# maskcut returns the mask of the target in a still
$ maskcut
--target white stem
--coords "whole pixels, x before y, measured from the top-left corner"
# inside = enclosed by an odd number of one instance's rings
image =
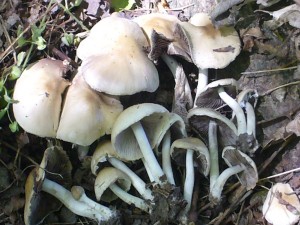
[[[89,198],[87,196],[85,193],[84,189],[80,186],[73,186],[71,192],[71,193],[76,200],[83,203],[87,204],[90,207],[101,213],[101,215],[103,215],[105,220],[108,220],[113,217],[114,212],[107,207],[103,206]],[[76,195],[72,194],[76,191]]]
[[[210,161],[210,191],[214,185],[214,184],[219,176],[219,158],[218,149],[217,130],[217,125],[215,121],[210,121],[209,124],[208,137],[209,143]]]
[[[142,161],[146,170],[147,174],[149,178],[150,182],[154,182],[154,178],[152,174],[151,173],[150,169],[147,163],[144,158],[141,158]]]
[[[236,116],[237,122],[238,135],[240,135],[246,133],[247,131],[246,119],[242,108],[241,107],[237,102],[236,100],[226,93],[223,87],[219,87],[218,92],[221,99],[232,109]]]
[[[226,182],[231,176],[236,174],[244,170],[244,167],[240,165],[235,165],[237,166],[230,167],[224,170],[220,175],[214,184],[211,190],[210,191],[210,195],[214,201],[219,202],[221,199],[221,194],[223,189]]]
[[[147,200],[153,200],[153,196],[151,190],[147,188],[146,187],[146,183],[138,176],[125,164],[121,161],[116,158],[112,157],[108,157],[108,159],[107,160],[116,168],[120,170],[126,174],[130,179],[132,183],[132,184],[142,197]]]
[[[140,209],[149,213],[150,210],[148,205],[146,204],[145,200],[142,199],[132,195],[126,192],[121,188],[115,184],[111,184],[109,187],[115,195],[119,197],[119,198],[125,202],[130,205],[132,204],[136,207]]]
[[[207,86],[208,82],[208,69],[201,69],[199,68],[198,76],[198,80],[196,93],[194,103],[194,109],[196,106],[196,102],[198,101],[196,101],[199,95],[204,91],[206,86]]]
[[[163,170],[166,175],[167,179],[168,180],[170,184],[175,185],[175,182],[173,173],[172,169],[170,153],[171,139],[170,131],[167,131],[163,139],[162,146],[162,166]]]
[[[136,139],[138,143],[143,156],[149,167],[151,173],[155,182],[162,185],[163,181],[159,178],[162,178],[164,175],[163,171],[156,158],[148,140],[144,130],[140,122],[136,122],[135,124],[131,125],[131,127],[135,135]]]
[[[188,148],[186,155],[186,176],[184,186],[184,198],[187,202],[187,205],[185,209],[186,212],[189,211],[190,207],[191,207],[192,197],[194,185],[194,170],[193,159],[193,155],[194,151],[189,149]]]
[[[254,137],[255,139],[256,135],[256,121],[255,112],[253,106],[250,104],[252,103],[246,102],[246,107],[245,105],[247,117],[247,132],[250,136],[252,134]]]
[[[60,201],[71,211],[77,215],[89,218],[94,220],[100,223],[100,222],[105,220],[105,216],[101,214],[102,213],[98,211],[94,208],[82,202],[75,200],[72,195],[71,192],[66,189],[60,185],[54,182],[47,179],[45,179],[42,186],[42,190],[52,195]]]

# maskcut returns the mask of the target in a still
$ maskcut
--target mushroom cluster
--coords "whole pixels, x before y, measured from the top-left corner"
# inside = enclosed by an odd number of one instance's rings
[[[25,131],[43,137],[55,138],[82,146],[88,146],[98,141],[91,160],[91,170],[95,177],[95,196],[98,201],[111,202],[118,198],[130,205],[134,206],[149,214],[152,222],[162,224],[173,223],[188,224],[194,188],[195,168],[205,176],[210,176],[209,196],[212,203],[216,204],[220,203],[223,187],[230,176],[235,175],[240,183],[248,189],[254,188],[258,179],[256,166],[251,157],[258,147],[256,136],[255,104],[258,96],[256,90],[243,90],[238,94],[236,79],[223,79],[209,82],[207,68],[224,68],[240,53],[240,42],[238,34],[232,27],[214,27],[207,14],[200,13],[195,15],[187,22],[183,22],[173,15],[154,13],[137,17],[133,19],[124,18],[121,13],[114,13],[96,24],[78,47],[77,56],[82,60],[81,64],[72,81],[66,78],[66,66],[61,60],[43,59],[26,68],[16,84],[14,94],[15,103],[13,109],[16,120]],[[36,168],[28,178],[28,183],[42,183],[41,190],[55,197],[76,214],[99,221],[109,221],[117,218],[117,212],[109,209],[87,198],[82,187],[73,187],[71,191],[52,183],[45,175],[45,171],[56,172],[48,169],[42,163],[40,167],[45,170],[40,176]],[[123,96],[132,95],[142,91],[155,92],[159,86],[159,72],[155,64],[162,61],[167,65],[173,75],[175,82],[173,104],[170,110],[158,104],[146,102],[130,105],[123,110]],[[176,56],[193,64],[199,69],[196,95],[194,99],[183,67]],[[145,169],[146,178],[132,170],[131,164],[139,160]],[[219,147],[223,148],[222,157],[228,168],[219,173]],[[183,166],[183,177],[178,179],[174,174],[174,170]],[[219,108],[224,105],[231,111],[225,115]],[[107,134],[105,141],[98,139]],[[161,208],[166,208],[166,213],[161,213]],[[35,224],[28,219],[26,224]],[[64,195],[57,195],[60,189]],[[196,139],[194,131],[200,135]],[[26,198],[33,195],[30,191]],[[30,204],[25,210],[32,209]],[[194,130],[187,129],[190,125]]]

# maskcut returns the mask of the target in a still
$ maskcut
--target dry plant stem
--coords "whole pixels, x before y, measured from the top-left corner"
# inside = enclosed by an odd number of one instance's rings
[[[214,185],[214,184],[219,176],[219,161],[218,150],[217,131],[217,126],[216,122],[212,121],[210,121],[209,124],[208,136],[209,144],[210,162],[210,191]]]
[[[70,191],[69,191],[60,185],[47,179],[45,179],[42,186],[42,190],[52,195],[59,200],[71,211],[77,215],[78,215],[89,218],[95,220],[99,223],[104,220],[105,220],[105,215],[102,215],[101,212],[87,204],[79,201],[75,200]]]
[[[187,213],[190,209],[192,200],[192,196],[194,185],[194,170],[193,159],[193,155],[194,151],[189,149],[188,148],[186,155],[186,176],[184,186],[184,198],[187,202],[187,206],[186,206],[185,210]]]
[[[136,207],[144,211],[149,213],[150,209],[149,207],[143,199],[137,197],[130,194],[126,192],[121,188],[117,185],[115,184],[111,184],[109,187],[113,193],[117,196],[122,200],[130,205],[132,205],[132,204]]]
[[[167,179],[170,184],[175,185],[174,175],[173,174],[171,162],[170,152],[171,140],[170,131],[167,131],[163,139],[162,146],[162,165],[163,171],[166,175]]]
[[[138,176],[124,163],[116,158],[112,157],[108,157],[107,160],[116,168],[120,170],[126,174],[130,179],[132,183],[132,184],[142,197],[147,200],[153,200],[153,196],[151,190],[147,188],[146,187],[146,183]]]
[[[135,124],[131,125],[131,127],[138,143],[143,156],[146,162],[149,167],[150,172],[152,175],[155,182],[162,185],[163,183],[160,178],[164,176],[164,173],[156,158],[152,149],[149,142],[144,130],[140,122],[136,122]]]
[[[234,99],[226,93],[223,87],[220,87],[218,90],[219,95],[222,100],[231,108],[236,116],[237,122],[238,135],[240,135],[246,133],[247,131],[246,119],[243,111],[241,107],[236,101],[235,99]]]

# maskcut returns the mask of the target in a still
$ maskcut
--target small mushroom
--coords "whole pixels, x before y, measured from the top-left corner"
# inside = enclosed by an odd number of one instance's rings
[[[222,156],[225,162],[230,168],[225,169],[212,184],[212,186],[210,189],[210,200],[216,204],[220,201],[221,197],[221,193],[225,184],[229,177],[233,175],[237,176],[241,184],[248,190],[252,189],[255,187],[258,180],[258,175],[257,171],[256,166],[252,159],[244,153],[231,146],[228,146],[223,149]]]
[[[200,139],[191,137],[186,138],[178,139],[173,142],[171,146],[171,154],[175,161],[180,161],[185,158],[185,164],[186,170],[184,186],[184,198],[187,202],[187,205],[185,209],[186,212],[189,211],[191,205],[193,189],[194,189],[194,166],[195,164],[204,175],[207,176],[209,172],[210,164],[210,158],[208,150],[204,143]],[[182,151],[186,152],[185,156],[186,157],[182,157]],[[195,155],[195,157],[192,156]]]
[[[95,181],[95,185],[94,186],[96,197],[98,201],[101,199],[103,200],[107,199],[104,192],[108,190],[109,189],[118,197],[123,201],[130,205],[132,204],[136,206],[138,208],[144,211],[149,212],[150,210],[149,206],[146,202],[146,201],[138,197],[132,195],[127,192],[130,188],[131,183],[130,179],[126,174],[119,170],[113,167],[105,167],[99,172]]]
[[[47,201],[41,202],[51,195],[52,199],[49,202],[58,200],[62,203],[75,214],[93,219],[98,222],[103,221],[107,221],[116,217],[116,212],[89,199],[85,196],[81,194],[82,198],[75,199],[76,196],[74,195],[63,186],[61,184],[69,180],[71,176],[71,164],[66,154],[62,149],[55,147],[51,147],[45,150],[43,159],[39,167],[36,167],[30,174],[27,179],[25,187],[25,193],[26,200],[24,214],[24,220],[26,225],[34,224],[39,224],[43,220],[45,215],[42,217],[36,217],[43,208],[40,206],[48,207]]]
[[[111,16],[105,18],[100,21],[92,28],[88,37],[82,41],[78,47],[77,52],[78,57],[82,60],[82,64],[79,70],[82,73],[85,80],[92,88],[100,92],[104,92],[111,95],[131,95],[142,91],[153,92],[158,88],[159,82],[158,73],[155,66],[147,56],[144,50],[150,46],[142,30],[136,22],[120,17],[117,13]]]
[[[122,105],[116,98],[97,92],[90,88],[84,80],[81,74],[77,74],[74,78],[71,85],[68,90],[66,95],[64,104],[58,128],[56,138],[83,146],[89,146],[97,139],[106,134],[110,134],[114,122],[123,109]]]
[[[298,198],[296,194],[289,184],[280,183],[276,183],[276,184],[272,186],[268,192],[267,196],[264,202],[262,210],[264,217],[267,221],[273,225],[291,225],[295,224],[299,221],[300,203]]]
[[[172,112],[174,112],[180,115],[185,119],[187,112],[186,108],[190,108],[193,106],[193,102],[190,87],[182,66],[182,65],[169,55],[179,55],[188,61],[191,61],[189,53],[188,44],[184,35],[182,29],[179,24],[180,22],[178,18],[172,15],[165,14],[159,13],[152,13],[150,14],[146,14],[135,18],[134,20],[143,30],[147,36],[148,40],[149,40],[151,49],[149,54],[149,58],[155,61],[160,57],[166,63],[174,77],[175,81],[174,99]]]
[[[127,175],[130,179],[132,183],[132,184],[139,193],[144,199],[152,200],[153,198],[151,190],[146,187],[146,183],[137,175],[124,163],[120,160],[125,160],[123,157],[122,159],[118,153],[117,153],[112,144],[111,141],[105,141],[99,143],[92,157],[91,165],[91,169],[93,173],[93,174],[98,175],[98,170],[102,170],[98,168],[102,168],[101,164],[102,164],[106,161],[107,161],[116,168],[118,169]]]
[[[161,184],[165,181],[161,180],[164,175],[164,173],[155,156],[153,150],[154,147],[150,143],[156,144],[156,141],[152,142],[151,139],[154,135],[154,134],[161,133],[161,137],[162,139],[164,133],[160,132],[160,128],[164,127],[164,123],[169,122],[168,115],[169,114],[168,110],[161,106],[156,104],[150,103],[144,103],[131,106],[124,110],[117,119],[113,127],[111,137],[112,143],[118,154],[125,158],[129,156],[135,155],[136,159],[138,159],[142,156],[145,160],[155,181],[159,184]]]
[[[13,99],[17,101],[17,102],[13,104],[13,112],[16,120],[21,127],[27,132],[42,137],[56,137],[56,132],[58,127],[62,101],[62,94],[70,83],[64,78],[67,67],[62,60],[42,59],[37,62],[27,67],[16,82],[13,95]]]
[[[183,22],[180,24],[185,32],[189,44],[191,55],[192,60],[199,70],[198,79],[198,83],[195,100],[205,88],[208,83],[208,73],[207,69],[212,68],[217,69],[226,67],[229,63],[233,61],[240,52],[241,48],[240,40],[237,32],[233,28],[229,27],[222,27],[217,29],[212,24],[208,15],[203,13],[200,15],[196,14],[191,18],[189,22]],[[201,19],[196,18],[201,16]]]

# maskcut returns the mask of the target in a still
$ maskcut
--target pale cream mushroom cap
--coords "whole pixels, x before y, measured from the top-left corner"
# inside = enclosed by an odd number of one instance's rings
[[[94,89],[98,91],[113,95],[130,95],[142,91],[153,92],[158,88],[159,82],[158,72],[155,66],[144,51],[149,45],[147,40],[142,30],[137,23],[127,19],[116,16],[112,16],[104,19],[99,22],[93,27],[89,36],[81,42],[77,50],[78,57],[82,59],[82,64],[80,70],[87,83]]]
[[[99,169],[99,164],[107,161],[106,157],[114,157],[119,159],[123,161],[125,161],[125,159],[120,158],[120,157],[114,148],[110,140],[105,140],[107,141],[103,141],[98,144],[93,154],[91,162],[91,170],[94,175],[97,175],[97,173]]]
[[[123,109],[122,104],[115,98],[92,90],[86,83],[81,75],[82,74],[77,74],[74,78],[71,85],[68,90],[62,112],[56,137],[59,139],[83,146],[87,146],[91,144],[100,137],[106,134],[110,134],[114,122]]]
[[[152,148],[154,148],[157,142],[162,139],[162,137],[165,133],[161,128],[165,126],[165,120],[169,121],[169,113],[167,109],[160,105],[151,103],[144,103],[131,106],[126,109],[120,114],[115,123],[112,129],[111,137],[112,143],[114,147],[118,153],[122,157],[129,160],[135,160],[139,159],[143,157],[139,145],[130,126],[137,122],[141,122]]]
[[[300,203],[298,198],[296,194],[289,184],[279,183],[275,183],[269,191],[265,200],[262,211],[264,216],[267,221],[273,225],[291,225],[295,224],[299,221]],[[287,203],[287,205],[282,203]]]
[[[208,149],[206,146],[200,139],[192,137],[188,137],[184,138],[178,139],[173,142],[171,146],[170,154],[175,161],[179,164],[181,165],[185,165],[185,159],[187,150],[193,150],[195,155],[194,159],[195,163],[194,167],[195,166],[199,168],[197,169],[206,176],[208,175],[210,167],[210,157]]]
[[[202,69],[213,68],[217,69],[226,67],[229,63],[233,61],[240,52],[241,50],[241,46],[240,39],[237,32],[233,28],[229,27],[222,27],[217,29],[211,24],[213,23],[208,23],[208,17],[204,15],[200,14],[193,17],[190,22],[182,22],[181,25],[187,37],[190,46],[191,56],[194,62],[197,67]]]
[[[131,181],[129,177],[123,172],[120,170],[113,167],[106,167],[101,170],[100,171],[97,176],[95,181],[94,188],[95,194],[98,201],[102,200],[106,202],[110,202],[118,198],[116,195],[115,195],[110,191],[109,190],[109,186],[112,184],[116,183],[120,188],[126,192],[130,189],[131,185]],[[107,192],[109,193],[104,193]]]
[[[66,64],[65,66],[62,60],[42,59],[26,68],[17,81],[14,90],[13,99],[18,102],[13,104],[13,110],[15,118],[18,123],[26,132],[34,134],[41,137],[55,137],[58,126],[61,109],[62,99],[62,95],[69,83],[68,81],[63,78],[66,71]]]

